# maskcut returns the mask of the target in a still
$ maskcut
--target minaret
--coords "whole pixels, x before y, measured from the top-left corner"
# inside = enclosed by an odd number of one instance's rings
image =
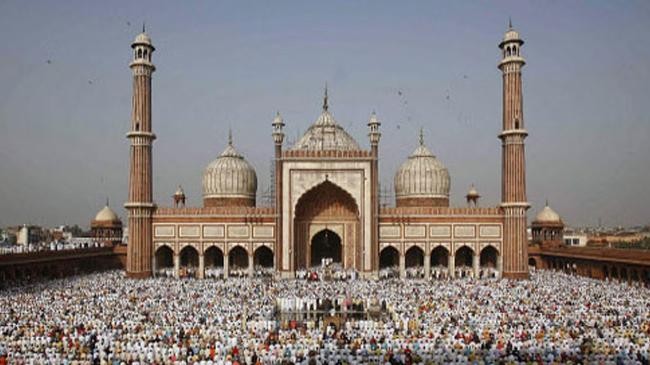
[[[155,208],[152,195],[152,143],[156,136],[152,133],[151,102],[151,77],[156,68],[151,62],[151,58],[154,48],[143,26],[143,32],[136,37],[132,45],[133,51],[133,59],[130,65],[133,75],[133,87],[131,129],[127,136],[131,144],[130,153],[129,197],[125,207],[128,211],[128,227],[129,231],[126,272],[129,277],[145,278],[151,276],[153,251],[152,242],[152,216]]]
[[[282,267],[282,245],[283,247],[282,226],[283,218],[282,211],[283,207],[282,198],[282,171],[282,147],[285,135],[283,129],[285,125],[279,111],[278,111],[272,123],[273,130],[272,135],[274,142],[274,157],[275,197],[276,229],[275,228],[276,236],[274,261],[274,265],[276,272],[284,271],[285,267]]]
[[[504,224],[502,256],[503,261],[502,270],[503,277],[508,278],[523,279],[528,278],[527,235],[527,211],[529,207],[526,195],[525,166],[525,150],[524,141],[527,135],[525,128],[523,114],[522,85],[521,69],[525,63],[520,51],[523,41],[510,23],[503,40],[499,45],[502,52],[502,60],[497,67],[502,71],[503,83],[503,112],[502,133],[498,136],[502,141],[502,201],[501,206],[504,213]]]
[[[371,227],[370,238],[372,247],[371,256],[371,269],[378,278],[379,262],[379,207],[380,203],[379,194],[379,174],[378,163],[379,153],[378,148],[381,135],[379,128],[381,124],[377,119],[375,112],[373,111],[370,117],[368,124],[369,131],[368,136],[370,140],[372,160],[370,175],[372,184],[371,187],[371,200],[370,204],[372,204],[371,219]]]

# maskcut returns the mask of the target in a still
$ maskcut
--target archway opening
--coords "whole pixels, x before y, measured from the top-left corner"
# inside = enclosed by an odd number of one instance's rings
[[[446,248],[442,246],[438,246],[432,251],[430,261],[431,259],[431,268],[447,268],[449,260],[449,252]]]
[[[361,267],[362,246],[359,241],[360,234],[359,219],[359,210],[355,199],[345,190],[330,181],[326,180],[303,194],[296,203],[294,219],[293,258],[296,270],[302,269],[321,264],[320,258],[331,257],[334,262],[339,262],[344,269]],[[314,252],[325,246],[325,234],[323,230],[327,231],[327,244],[336,246],[326,255],[320,255]],[[340,250],[335,243],[336,241],[340,246]],[[313,236],[314,231],[319,233]]]
[[[458,277],[467,277],[472,275],[473,269],[473,250],[465,245],[457,250],[454,258],[455,274]]]
[[[341,238],[334,232],[328,229],[324,229],[314,236],[311,243],[311,254],[310,263],[312,267],[321,265],[323,259],[331,259],[333,263],[342,263],[342,251]]]
[[[627,269],[624,267],[620,269],[619,275],[621,280],[626,281],[628,280],[628,276]]]
[[[497,277],[497,269],[498,251],[492,246],[487,246],[480,252],[480,268],[479,277]]]
[[[537,263],[535,259],[533,258],[529,258],[528,263],[529,267],[533,267],[531,268],[536,269],[537,267]]]
[[[406,251],[405,258],[406,276],[410,278],[420,278],[424,277],[424,253],[422,249],[417,246],[413,246]]]
[[[256,276],[260,276],[269,277],[273,275],[274,261],[274,256],[273,252],[269,247],[265,246],[261,246],[255,250],[254,255],[254,268]]]
[[[199,259],[197,250],[192,246],[186,246],[181,250],[180,255],[180,266],[179,277],[195,277],[197,272]]]
[[[254,258],[254,265],[266,268],[273,268],[274,262],[274,258],[273,251],[269,247],[265,246],[261,246],[255,251]]]
[[[449,253],[448,249],[443,246],[437,246],[431,253],[430,261],[431,271],[431,278],[436,279],[443,279],[447,278],[449,274],[448,270],[449,258]]]
[[[168,276],[173,276],[173,269],[174,265],[173,258],[173,252],[171,248],[167,246],[161,246],[156,250],[155,257],[155,263],[156,265],[155,270],[157,275]]]
[[[399,266],[399,254],[396,248],[388,246],[381,250],[380,257],[380,269],[395,268]]]
[[[380,278],[385,279],[395,277],[397,277],[399,273],[399,253],[396,248],[391,246],[387,246],[381,250],[380,255],[379,265],[380,271]]]
[[[224,257],[223,252],[217,246],[212,246],[206,250],[204,254],[205,272],[205,278],[218,278],[223,276]]]
[[[248,271],[248,263],[249,265],[248,255],[247,251],[241,246],[236,246],[230,250],[229,257],[229,275],[236,276],[243,276],[247,275]]]

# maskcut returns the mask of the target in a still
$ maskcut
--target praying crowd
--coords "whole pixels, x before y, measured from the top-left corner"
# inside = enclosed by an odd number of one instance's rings
[[[467,363],[542,364],[647,364],[650,354],[650,289],[616,281],[602,281],[551,271],[532,271],[530,280],[519,281],[471,278],[435,281],[394,279],[333,281],[277,280],[261,277],[199,280],[161,277],[141,280],[127,279],[121,270],[27,284],[0,291],[0,364],[366,364],[463,364]],[[333,323],[332,316],[348,312],[363,312],[372,308],[381,311],[381,316],[348,317],[344,322]],[[315,316],[291,316],[310,311],[327,313]]]

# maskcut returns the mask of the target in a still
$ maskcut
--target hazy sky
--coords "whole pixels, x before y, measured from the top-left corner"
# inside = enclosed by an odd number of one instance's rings
[[[124,219],[128,174],[128,139],[131,98],[130,44],[145,20],[154,43],[153,128],[158,137],[154,145],[154,193],[158,205],[169,205],[177,184],[183,184],[191,205],[200,205],[202,169],[225,148],[228,127],[233,129],[235,146],[256,167],[260,190],[266,189],[273,147],[270,124],[277,109],[283,114],[289,139],[294,140],[319,116],[325,82],[330,86],[330,109],[340,124],[366,148],[368,144],[366,121],[374,109],[381,122],[380,165],[382,185],[391,186],[395,170],[416,146],[419,127],[424,127],[426,144],[449,169],[452,180],[452,205],[462,205],[470,183],[476,183],[484,205],[497,205],[500,198],[500,163],[501,83],[498,47],[510,17],[524,39],[524,113],[529,133],[527,144],[528,194],[532,218],[547,200],[570,225],[621,224],[650,224],[650,1],[529,2],[523,1],[262,1],[258,2],[66,1],[20,1],[0,1],[0,226],[27,223],[51,225],[78,223],[87,226],[108,195],[112,206]]]

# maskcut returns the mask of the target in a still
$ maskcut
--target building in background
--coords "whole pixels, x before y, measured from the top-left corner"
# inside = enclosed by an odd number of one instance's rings
[[[113,247],[122,243],[122,222],[115,212],[109,207],[108,200],[105,206],[99,211],[91,222],[91,236],[93,240],[101,243],[105,246]]]
[[[524,279],[528,277],[526,225],[528,205],[526,195],[524,141],[527,135],[523,111],[521,70],[525,62],[521,52],[523,41],[511,26],[499,46],[502,58],[498,66],[502,73],[503,115],[499,137],[502,144],[502,197],[500,206],[478,207],[478,194],[474,188],[465,207],[449,207],[450,172],[427,147],[422,132],[411,154],[396,172],[394,180],[395,207],[381,206],[379,186],[379,161],[380,123],[374,112],[370,115],[368,125],[369,148],[364,148],[339,125],[331,111],[326,89],[320,114],[304,135],[288,148],[284,146],[285,124],[279,112],[271,124],[274,147],[274,207],[256,207],[257,179],[255,170],[237,149],[231,135],[224,150],[203,172],[203,207],[185,207],[175,193],[173,206],[158,207],[152,199],[152,146],[154,139],[151,114],[153,62],[152,55],[155,50],[150,37],[144,32],[138,35],[132,45],[133,96],[130,141],[129,199],[125,205],[128,212],[128,242],[126,270],[130,277],[148,277],[164,269],[178,275],[190,273],[203,278],[207,270],[219,270],[225,276],[235,273],[252,274],[257,267],[267,266],[279,277],[289,277],[329,260],[342,270],[353,271],[364,277],[378,277],[381,270],[394,269],[399,276],[429,277],[434,274],[449,276],[493,276]]]

